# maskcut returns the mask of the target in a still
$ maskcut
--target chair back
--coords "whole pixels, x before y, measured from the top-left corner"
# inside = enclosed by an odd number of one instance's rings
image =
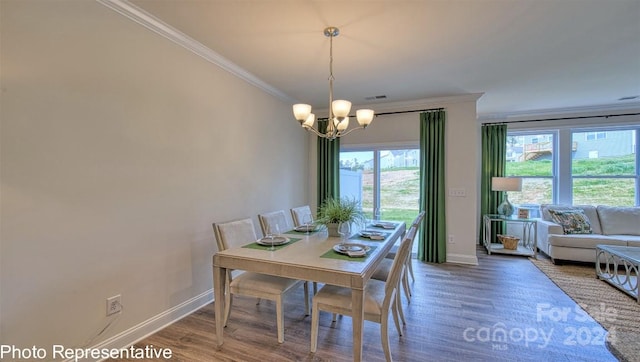
[[[294,225],[294,227],[297,227],[303,225],[304,221],[304,216],[308,215],[312,215],[312,213],[309,205],[306,205],[302,206],[290,209],[291,214]]]
[[[257,240],[254,225],[252,219],[248,218],[239,220],[221,223],[214,223],[213,227],[219,251],[225,250],[229,248],[241,246]]]
[[[410,250],[417,228],[418,227],[412,226],[404,237],[399,247],[386,280],[385,289],[385,303],[390,301],[394,291],[399,285],[401,275],[405,266],[405,262],[411,249]]]
[[[290,230],[289,224],[287,221],[286,215],[284,210],[275,211],[258,215],[263,235],[266,235],[268,230],[272,229],[276,224],[279,226],[280,232],[284,232]]]
[[[412,225],[416,225],[419,228],[423,219],[425,215],[425,211],[423,211],[419,213],[414,220],[413,219]]]

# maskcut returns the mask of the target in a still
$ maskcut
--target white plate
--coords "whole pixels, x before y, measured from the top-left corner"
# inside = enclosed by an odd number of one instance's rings
[[[366,252],[370,250],[370,247],[366,245],[354,243],[340,243],[333,246],[333,250],[339,253],[348,255],[352,257],[361,257],[366,255]]]
[[[364,230],[360,232],[360,236],[362,237],[374,239],[384,239],[385,235],[385,234],[382,233],[377,231],[368,230]]]
[[[290,240],[290,239],[286,237],[281,236],[277,236],[273,238],[263,238],[256,241],[257,244],[267,246],[274,246],[283,245],[291,241]]]
[[[395,228],[395,224],[386,222],[379,222],[371,224],[376,227],[380,227],[386,229],[393,229]]]
[[[315,225],[301,225],[294,228],[294,230],[298,232],[312,232],[317,230],[317,226]]]

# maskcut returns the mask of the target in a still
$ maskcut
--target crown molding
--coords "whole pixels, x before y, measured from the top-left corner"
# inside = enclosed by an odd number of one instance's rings
[[[630,102],[632,103],[598,105],[579,107],[570,107],[551,109],[530,110],[526,111],[486,114],[478,114],[478,121],[481,123],[504,121],[502,122],[508,122],[534,120],[560,116],[565,117],[573,117],[601,115],[630,112],[640,112],[640,102]]]
[[[288,103],[295,103],[294,99],[255,76],[194,39],[165,23],[159,19],[126,0],[95,0],[99,3],[175,43],[179,45],[239,78],[260,89]]]

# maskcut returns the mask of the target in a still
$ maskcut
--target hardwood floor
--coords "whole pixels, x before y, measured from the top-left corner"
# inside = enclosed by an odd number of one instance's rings
[[[606,332],[592,319],[576,309],[577,305],[529,261],[523,257],[488,254],[478,248],[479,266],[425,264],[414,260],[415,281],[413,285],[413,297],[409,306],[404,300],[404,308],[407,324],[404,328],[404,336],[398,337],[392,322],[389,334],[392,357],[397,361],[516,361],[616,361],[604,344]],[[173,354],[173,361],[351,361],[351,321],[349,317],[341,317],[332,325],[330,313],[321,313],[318,347],[316,354],[309,353],[310,317],[305,317],[302,288],[292,292],[285,301],[285,343],[277,344],[274,303],[264,300],[257,306],[254,298],[236,298],[224,337],[224,344],[219,351],[215,346],[215,329],[213,305],[209,305],[136,344],[140,349],[152,344],[154,348],[170,348]],[[380,343],[379,324],[365,322],[363,361],[383,361],[384,357]]]

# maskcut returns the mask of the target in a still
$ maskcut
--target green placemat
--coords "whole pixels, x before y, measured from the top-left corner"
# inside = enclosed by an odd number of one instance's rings
[[[331,249],[327,252],[322,255],[321,254],[321,258],[328,258],[341,260],[352,261],[357,261],[361,262],[366,260],[377,247],[375,246],[370,246],[371,249],[366,253],[366,256],[362,257],[349,257],[348,255],[339,253]]]
[[[249,248],[263,250],[271,250],[272,246],[269,246],[261,245],[255,242],[251,243],[243,246],[243,248]],[[290,237],[289,236],[290,242],[282,245],[273,246],[274,250],[279,250],[300,240],[302,240],[302,238],[298,238]]]
[[[360,234],[359,233],[354,235],[349,238],[351,240],[369,241],[376,242],[380,242],[384,241],[388,238],[391,233],[389,233],[381,232],[382,235],[383,233],[384,239],[377,240],[379,239],[372,239],[365,237],[360,236]]]

